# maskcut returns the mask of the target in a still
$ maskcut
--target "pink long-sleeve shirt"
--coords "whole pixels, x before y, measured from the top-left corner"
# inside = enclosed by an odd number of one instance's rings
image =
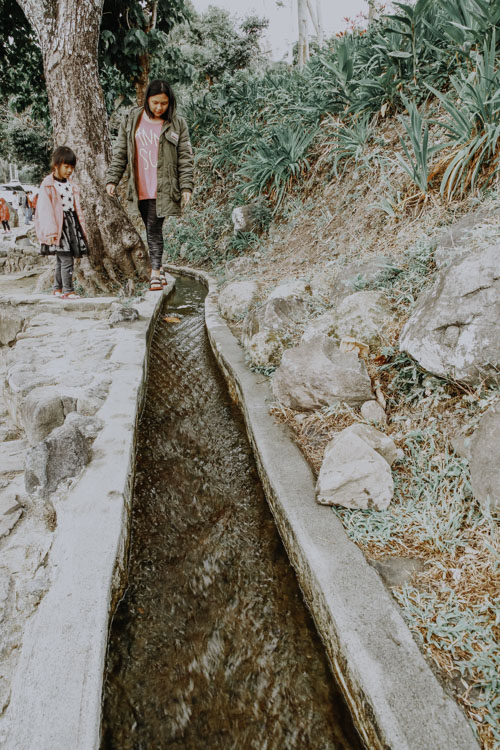
[[[157,170],[159,143],[160,136],[164,121],[151,121],[144,112],[141,117],[135,133],[136,153],[136,167],[138,200],[153,199],[157,197]]]

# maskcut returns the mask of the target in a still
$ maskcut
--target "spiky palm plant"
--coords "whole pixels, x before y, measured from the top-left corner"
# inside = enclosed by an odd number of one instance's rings
[[[452,149],[436,167],[433,171],[432,178],[442,174],[440,193],[450,199],[457,193],[462,195],[468,190],[474,188],[480,180],[487,182],[498,168],[500,153],[500,66],[496,53],[496,34],[493,30],[490,42],[484,41],[483,54],[477,54],[475,70],[469,73],[464,71],[451,79],[455,97],[443,94],[429,85],[428,87],[438,98],[449,117],[445,123],[440,123],[447,133]]]
[[[290,186],[295,181],[310,167],[306,154],[309,147],[316,134],[316,130],[306,130],[302,127],[276,127],[269,140],[259,142],[255,148],[245,159],[243,165],[237,173],[241,177],[248,180],[242,191],[246,196],[255,197],[262,194],[268,194],[274,205],[274,214],[279,209]]]

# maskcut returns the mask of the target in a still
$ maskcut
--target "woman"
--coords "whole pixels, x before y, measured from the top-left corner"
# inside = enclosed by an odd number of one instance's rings
[[[190,201],[193,189],[193,158],[187,125],[184,119],[175,113],[176,105],[174,93],[168,82],[163,80],[153,80],[146,91],[144,107],[133,108],[122,120],[114,147],[111,164],[106,174],[106,191],[115,196],[116,186],[128,166],[129,172],[127,200],[137,205],[146,228],[147,241],[152,269],[150,284],[150,290],[161,290],[166,282],[162,267],[163,242],[162,227],[165,216],[178,216]]]

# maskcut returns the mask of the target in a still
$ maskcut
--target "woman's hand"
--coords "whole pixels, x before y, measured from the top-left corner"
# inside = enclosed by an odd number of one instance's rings
[[[180,205],[182,210],[184,210],[190,201],[192,196],[192,195],[191,191],[182,191],[181,194],[181,198]]]
[[[112,183],[108,183],[106,186],[106,191],[110,196],[114,196],[115,194],[116,189],[116,185]]]
[[[47,245],[57,245],[58,236],[56,235],[52,235],[48,237]]]

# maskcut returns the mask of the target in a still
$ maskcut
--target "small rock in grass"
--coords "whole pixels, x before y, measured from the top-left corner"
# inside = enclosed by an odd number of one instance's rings
[[[383,510],[387,508],[394,494],[394,485],[390,467],[386,460],[363,440],[347,428],[341,432],[327,445],[318,478],[316,489],[318,503],[328,505],[338,505],[353,509],[368,509]]]
[[[390,587],[400,587],[410,582],[414,574],[421,572],[425,569],[424,563],[419,558],[390,557],[379,560],[370,561],[379,573],[386,585]]]
[[[350,337],[360,340],[373,347],[378,345],[382,342],[385,329],[393,317],[383,294],[377,291],[359,291],[345,297],[338,305],[336,309],[337,318],[336,325],[336,331],[339,338]]]
[[[377,401],[373,400],[365,402],[361,407],[361,416],[368,421],[376,423],[374,424],[387,425],[387,417],[385,412]]]
[[[354,434],[358,437],[363,440],[374,450],[386,460],[390,466],[397,460],[401,460],[404,456],[403,451],[397,447],[392,439],[383,433],[371,426],[360,423],[356,423],[346,428],[343,432]]]

